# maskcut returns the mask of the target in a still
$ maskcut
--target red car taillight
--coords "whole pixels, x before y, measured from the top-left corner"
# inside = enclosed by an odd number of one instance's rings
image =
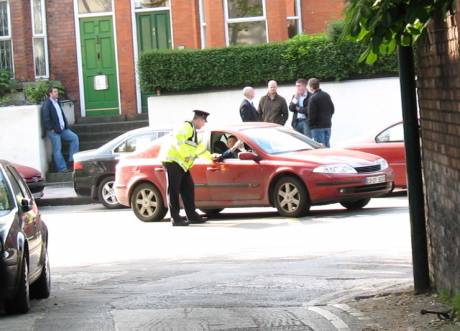
[[[82,163],[78,162],[74,162],[73,167],[74,170],[82,170],[84,167]]]

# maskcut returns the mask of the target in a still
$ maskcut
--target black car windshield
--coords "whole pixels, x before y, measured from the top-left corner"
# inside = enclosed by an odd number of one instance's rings
[[[309,138],[293,130],[281,127],[269,128],[256,128],[244,130],[244,133],[260,147],[265,152],[269,154],[279,154],[293,152],[303,150],[313,150],[322,146]]]
[[[13,205],[11,195],[8,189],[8,185],[4,176],[2,172],[0,172],[0,211],[5,211],[13,209]]]

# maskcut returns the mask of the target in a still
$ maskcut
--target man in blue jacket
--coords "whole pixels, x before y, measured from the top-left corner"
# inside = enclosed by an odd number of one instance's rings
[[[52,153],[56,170],[59,172],[67,172],[72,171],[73,163],[73,154],[79,151],[79,138],[74,132],[69,129],[67,120],[58,99],[59,95],[58,89],[55,87],[51,87],[48,91],[48,99],[42,104],[42,117],[43,127],[52,145]],[[70,143],[68,160],[69,164],[68,167],[62,154],[62,139]]]

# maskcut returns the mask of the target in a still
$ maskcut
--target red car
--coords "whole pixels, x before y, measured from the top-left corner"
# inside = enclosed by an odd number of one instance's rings
[[[406,165],[404,141],[403,122],[399,122],[385,128],[376,135],[364,140],[347,144],[341,147],[348,149],[370,153],[377,155],[385,159],[393,169],[394,173],[394,186],[400,188],[407,188],[406,169]]]
[[[26,166],[17,164],[13,164],[16,169],[25,181],[35,199],[38,199],[42,197],[44,193],[45,183],[44,179],[42,176],[41,172],[33,168]]]
[[[191,170],[195,185],[196,206],[206,213],[219,213],[223,208],[236,207],[251,207],[274,206],[282,216],[299,217],[306,215],[312,205],[339,203],[349,209],[358,209],[364,207],[371,198],[385,194],[391,190],[393,179],[393,173],[384,159],[375,155],[354,151],[325,149],[310,139],[288,128],[268,123],[246,123],[238,125],[230,125],[200,132],[201,138],[211,152],[223,153],[226,141],[230,135],[234,135],[244,143],[245,150],[239,153],[238,158],[226,159],[222,162],[215,162],[199,158]],[[116,168],[115,190],[118,201],[123,205],[130,206],[141,221],[160,221],[167,213],[165,172],[158,157],[162,148],[168,148],[170,135],[159,139],[146,150],[121,159]]]

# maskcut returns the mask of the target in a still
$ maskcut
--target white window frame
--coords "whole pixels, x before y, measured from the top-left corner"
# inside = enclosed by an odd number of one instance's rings
[[[229,18],[228,11],[228,0],[224,0],[224,11],[225,27],[225,31],[226,47],[230,46],[229,43],[229,32],[228,25],[232,23],[237,23],[256,22],[260,22],[264,21],[265,22],[266,34],[266,43],[270,42],[269,41],[269,29],[267,20],[266,9],[266,0],[262,0],[263,16],[252,17],[236,18]]]
[[[45,0],[40,0],[41,6],[40,5],[41,10],[42,22],[42,33],[36,33],[35,28],[34,8],[33,3],[34,0],[30,0],[31,9],[32,29],[32,46],[33,50],[34,70],[34,74],[36,79],[49,79],[49,60],[48,49],[46,15]],[[44,39],[45,67],[45,75],[36,75],[35,51],[34,42],[37,39]]]
[[[206,29],[205,13],[204,10],[204,0],[199,0],[199,9],[200,29],[200,33],[201,41],[200,39],[201,49],[207,48],[206,47],[206,39],[207,41],[205,29]]]
[[[7,4],[7,8],[8,28],[8,36],[0,36],[0,41],[10,41],[11,59],[11,75],[14,79],[15,70],[14,69],[14,61],[13,44],[11,26],[11,20],[10,1],[8,0],[0,0],[0,2],[6,2]]]
[[[295,0],[295,3],[297,14],[296,16],[289,16],[288,15],[287,20],[296,20],[298,21],[297,30],[297,34],[303,34],[302,23],[301,3],[301,0]]]
[[[140,79],[138,65],[139,61],[138,40],[138,36],[136,14],[139,13],[145,12],[164,11],[169,11],[170,19],[171,48],[174,49],[175,47],[174,41],[173,20],[173,15],[171,2],[175,0],[169,0],[170,7],[157,7],[136,9],[135,0],[131,0],[132,25],[133,37],[133,49],[134,53],[135,73],[136,86],[137,108],[137,113],[140,114],[142,113],[142,105],[141,94]]]

